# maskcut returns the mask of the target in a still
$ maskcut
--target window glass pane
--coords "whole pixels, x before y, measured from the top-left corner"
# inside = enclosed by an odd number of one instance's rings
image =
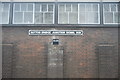
[[[65,10],[65,5],[59,5],[59,12],[64,12]]]
[[[76,4],[77,5],[72,5],[72,12],[77,12],[78,10],[78,5]]]
[[[71,9],[71,4],[66,4],[66,11],[69,11],[70,13]]]
[[[45,23],[54,23],[52,22],[53,20],[53,14],[51,13],[45,13],[45,17],[44,20],[45,18]]]
[[[99,17],[97,12],[93,14],[94,16],[94,23],[99,23]]]
[[[21,11],[26,11],[27,9],[27,4],[25,3],[21,3]]]
[[[85,7],[86,11],[92,11],[91,6],[91,4],[86,4],[86,9]]]
[[[33,4],[28,4],[28,11],[33,11]]]
[[[118,23],[118,13],[116,13],[118,12],[114,13],[114,22],[117,23]]]
[[[40,4],[35,4],[35,11],[40,11]]]
[[[20,4],[16,3],[14,7],[15,12],[16,11],[20,11]]]
[[[2,23],[5,24],[9,22],[9,17],[8,19],[9,15],[8,17],[8,12],[3,12],[2,15]]]
[[[9,4],[8,3],[4,3],[3,11],[4,9],[4,11],[8,11],[9,9]]]
[[[90,13],[86,13],[86,23],[94,23],[92,24],[97,23],[98,23],[98,13],[92,12],[88,12]]]
[[[14,15],[14,23],[22,23],[23,21],[23,13],[21,12],[15,12]]]
[[[84,24],[85,22],[85,12],[81,12],[79,15],[79,22],[80,24]]]
[[[30,25],[33,21],[33,13],[31,12],[25,12],[24,15],[24,23],[30,23]]]
[[[0,17],[1,19],[0,24],[8,24],[9,22],[9,16],[10,4],[8,3],[2,3],[0,9],[1,9],[0,14],[1,16]]]
[[[42,11],[47,11],[47,5],[43,4],[45,5],[42,5]]]
[[[80,4],[79,9],[81,11],[85,11],[85,4]]]
[[[79,23],[82,24],[99,24],[99,16],[101,16],[97,14],[99,14],[98,5],[99,4],[80,4],[79,17]]]
[[[53,24],[54,20],[53,22],[54,19],[53,18],[54,14],[53,16],[54,12],[53,9],[54,11],[53,6],[55,5],[51,4],[41,4],[41,7],[40,4],[35,4],[35,18],[34,16],[35,20],[34,18],[35,24]],[[41,10],[40,11],[40,9],[41,9]],[[39,12],[38,13],[38,11],[39,11]]]
[[[72,24],[78,24],[78,13],[69,13],[69,23]]]
[[[67,24],[68,22],[68,14],[66,13],[59,13],[59,23],[62,24]]]
[[[104,17],[104,23],[109,24],[113,23],[111,24],[118,23],[118,14],[117,10],[118,12],[117,7],[118,7],[117,4],[113,3],[108,3],[110,4],[104,4],[104,8],[106,8],[106,7],[110,9],[110,10],[106,12],[107,11],[103,11]],[[109,6],[108,7],[108,5],[109,5]]]
[[[116,4],[112,4],[111,7],[111,11],[116,11]]]
[[[43,23],[43,13],[37,12],[35,14],[35,23]]]
[[[93,11],[98,11],[98,4],[94,4],[93,7]]]
[[[104,11],[110,11],[110,9],[109,4],[105,4],[104,7]]]
[[[107,12],[103,15],[105,15],[104,19],[105,17],[105,23],[113,23],[113,13],[112,12],[110,13],[111,12]]]
[[[57,23],[62,24],[78,24],[78,4],[60,4],[59,7],[59,19],[58,17],[59,21],[58,19],[59,22]],[[65,10],[66,10],[66,11],[65,12]]]
[[[3,7],[1,3],[0,5],[0,12],[4,11],[3,10]]]
[[[33,24],[33,3],[15,3],[14,6],[15,4],[14,9],[15,9],[13,13],[14,15],[13,14],[14,19],[14,23],[17,24]]]
[[[86,16],[85,18],[85,22],[88,23],[92,23],[93,21],[93,16],[91,12],[87,13],[86,13],[85,17]]]
[[[53,5],[48,5],[48,11],[53,11]]]

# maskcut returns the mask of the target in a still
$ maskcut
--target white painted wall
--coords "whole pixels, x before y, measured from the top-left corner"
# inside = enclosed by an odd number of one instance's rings
[[[108,2],[119,2],[120,0],[0,0],[2,2],[12,2],[10,1],[17,2],[56,2],[54,1],[63,2],[101,2],[99,1]]]

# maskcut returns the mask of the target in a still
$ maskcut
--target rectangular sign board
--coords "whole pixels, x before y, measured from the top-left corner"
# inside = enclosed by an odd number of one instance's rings
[[[83,35],[83,30],[29,30],[29,35]]]

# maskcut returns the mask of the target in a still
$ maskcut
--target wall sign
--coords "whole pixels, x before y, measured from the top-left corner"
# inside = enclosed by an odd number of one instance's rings
[[[29,30],[29,35],[83,35],[83,30]]]

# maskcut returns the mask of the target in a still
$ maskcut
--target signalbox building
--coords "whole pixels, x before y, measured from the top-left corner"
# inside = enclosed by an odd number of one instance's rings
[[[118,31],[119,15],[118,17],[119,9],[119,0],[1,0],[0,9],[0,23],[2,26],[2,66],[2,77],[5,78],[117,78],[120,76],[119,71],[118,61],[119,57],[118,50]]]

